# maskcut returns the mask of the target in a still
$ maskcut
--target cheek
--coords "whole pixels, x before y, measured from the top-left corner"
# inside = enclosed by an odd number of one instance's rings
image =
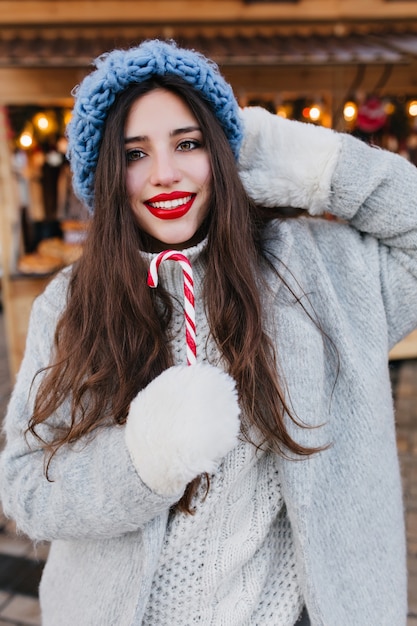
[[[199,179],[200,187],[205,189],[206,191],[210,191],[212,182],[212,174],[210,165],[207,158],[200,164],[200,167],[196,171],[196,175]]]
[[[130,166],[127,171],[126,180],[126,186],[129,197],[136,195],[142,191],[143,187],[143,178],[138,171],[138,169],[133,166]]]

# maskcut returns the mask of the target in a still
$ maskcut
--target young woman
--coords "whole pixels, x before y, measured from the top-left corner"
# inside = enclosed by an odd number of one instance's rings
[[[157,626],[198,624],[217,626],[294,626],[300,619],[315,626],[405,626],[407,608],[404,524],[388,366],[388,349],[417,324],[417,170],[403,159],[323,128],[283,120],[260,109],[239,110],[231,89],[213,64],[199,54],[165,42],[149,41],[134,49],[106,54],[78,88],[69,135],[69,150],[76,192],[92,212],[91,228],[81,261],[58,275],[34,304],[26,350],[6,418],[7,445],[1,456],[1,494],[5,510],[32,539],[52,542],[40,589],[44,626]],[[193,321],[184,317],[184,275],[191,265],[194,284],[197,364],[187,365],[186,326],[192,348]],[[306,209],[311,215],[297,219],[282,217],[279,206]],[[147,274],[158,262],[156,289],[148,286]],[[168,249],[178,256],[160,261],[159,253]],[[316,217],[330,211],[336,222]]]

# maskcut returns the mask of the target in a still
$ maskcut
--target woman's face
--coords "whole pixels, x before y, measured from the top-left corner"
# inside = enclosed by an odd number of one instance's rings
[[[127,161],[127,188],[132,209],[138,224],[153,240],[153,251],[160,251],[168,248],[181,249],[199,243],[198,231],[208,212],[211,189],[211,169],[208,154],[204,146],[204,137],[196,119],[186,104],[176,95],[162,88],[158,88],[140,97],[131,108],[125,124],[125,149]]]

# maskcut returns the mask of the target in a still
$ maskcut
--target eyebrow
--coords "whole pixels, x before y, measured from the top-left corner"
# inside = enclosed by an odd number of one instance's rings
[[[188,127],[179,128],[174,130],[170,132],[170,137],[173,137],[191,132],[197,131],[201,132],[201,128],[198,126],[186,126]],[[145,142],[149,140],[149,137],[145,135],[138,135],[140,136],[127,137],[123,140],[125,144],[135,142]]]

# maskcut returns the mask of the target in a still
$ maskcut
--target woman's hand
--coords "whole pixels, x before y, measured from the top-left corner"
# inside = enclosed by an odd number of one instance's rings
[[[306,209],[312,214],[321,214],[329,208],[331,197],[331,180],[338,158],[341,145],[341,135],[327,128],[301,122],[286,120],[259,107],[241,109],[241,115],[244,126],[244,138],[240,152],[238,165],[240,176],[248,194],[256,203],[269,207],[290,206],[295,208]]]
[[[131,404],[126,425],[126,443],[137,471],[144,483],[155,492],[165,496],[177,494],[181,495],[187,484],[200,474],[214,471],[218,462],[236,445],[240,428],[238,399],[234,381],[229,375],[218,368],[207,364],[199,364],[190,366],[174,366],[163,372],[138,394]]]

